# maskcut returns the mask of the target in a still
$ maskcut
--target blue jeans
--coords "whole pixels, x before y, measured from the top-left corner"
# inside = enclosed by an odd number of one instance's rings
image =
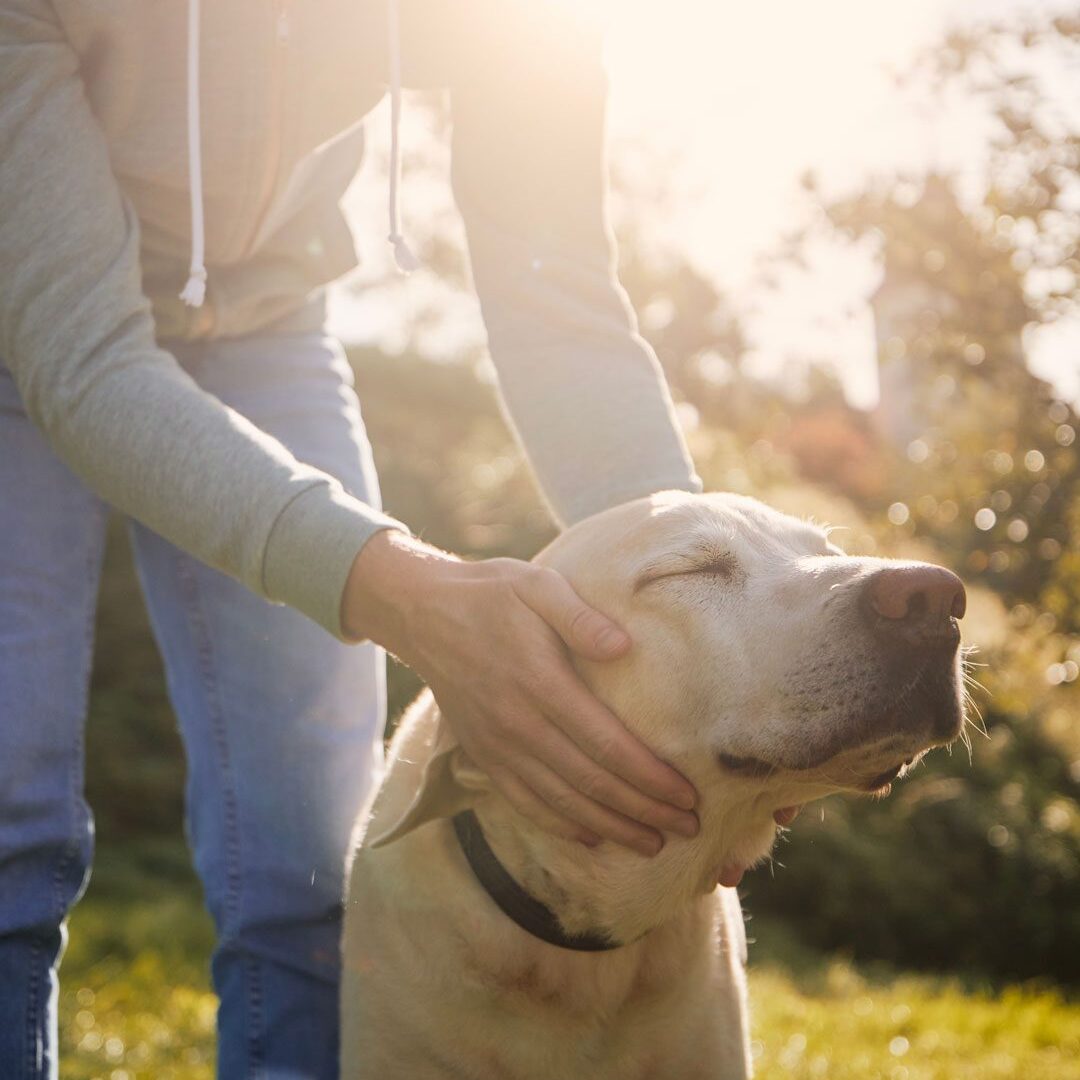
[[[218,936],[211,968],[219,1007],[219,1076],[228,1079],[333,1078],[337,1076],[339,943],[344,858],[354,817],[379,772],[385,703],[383,654],[372,645],[344,646],[297,612],[265,602],[134,522],[131,533],[137,567],[187,754],[187,833]],[[83,729],[107,508],[59,461],[26,417],[10,374],[0,365],[0,1075],[6,1080],[56,1077],[56,999],[65,917],[89,879],[94,821],[83,795]],[[339,344],[316,333],[282,333],[173,349],[199,384],[289,447],[297,457],[337,476],[354,496],[378,506],[378,486],[348,366]]]

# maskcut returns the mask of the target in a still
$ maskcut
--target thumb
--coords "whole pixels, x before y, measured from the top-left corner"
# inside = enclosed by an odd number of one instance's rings
[[[632,644],[629,635],[610,619],[584,602],[566,579],[556,571],[544,567],[527,576],[520,583],[517,590],[521,599],[555,631],[570,650],[586,658],[599,661],[614,659],[624,654]]]

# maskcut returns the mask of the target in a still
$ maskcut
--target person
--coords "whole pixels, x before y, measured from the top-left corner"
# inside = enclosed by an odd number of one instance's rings
[[[508,0],[268,3],[262,5],[4,0],[0,5],[0,893],[0,1070],[10,1080],[57,1076],[56,1001],[65,917],[88,880],[94,827],[83,794],[83,731],[94,612],[108,507],[129,516],[136,565],[188,756],[187,829],[218,937],[211,968],[219,1005],[219,1076],[335,1076],[342,865],[354,816],[379,774],[385,646],[425,677],[469,753],[516,808],[539,825],[588,845],[607,840],[655,853],[669,832],[694,835],[694,789],[625,730],[576,678],[569,654],[612,660],[634,646],[623,630],[586,604],[558,574],[507,558],[469,562],[426,545],[381,510],[377,479],[344,351],[324,333],[324,287],[356,262],[338,204],[362,157],[362,118],[392,85],[396,123],[401,85],[448,89],[452,112],[452,182],[504,402],[557,520],[564,524],[657,489],[700,490],[661,372],[618,286],[604,200],[604,79],[598,35],[561,5]],[[390,238],[408,261],[393,206]]]

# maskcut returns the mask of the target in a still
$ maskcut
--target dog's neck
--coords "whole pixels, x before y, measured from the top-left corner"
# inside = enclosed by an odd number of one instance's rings
[[[622,944],[642,937],[685,911],[716,887],[719,868],[732,864],[749,865],[761,859],[771,848],[776,832],[769,809],[744,801],[736,804],[717,799],[700,807],[701,831],[695,840],[667,837],[663,850],[651,860],[613,843],[605,843],[593,850],[536,829],[497,795],[482,799],[475,809],[485,836],[498,860],[525,891],[550,909],[569,934],[602,933]]]

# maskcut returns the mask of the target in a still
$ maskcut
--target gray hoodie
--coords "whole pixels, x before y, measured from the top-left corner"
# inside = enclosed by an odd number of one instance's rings
[[[332,478],[295,460],[281,445],[196,386],[160,342],[249,334],[303,309],[312,292],[354,266],[356,256],[338,204],[361,159],[363,117],[384,94],[388,73],[386,6],[379,0],[208,0],[199,16],[197,80],[208,292],[201,307],[187,307],[178,296],[187,278],[192,241],[191,168],[188,139],[188,5],[186,0],[0,0],[0,357],[17,382],[25,406],[63,460],[99,494],[175,543],[270,599],[291,604],[339,636],[341,592],[353,558],[373,532],[399,524],[348,495]],[[614,272],[614,254],[604,209],[603,121],[605,89],[598,38],[556,3],[524,0],[400,0],[401,75],[406,86],[448,88],[453,118],[452,184],[467,230],[472,269],[505,404],[556,515],[563,523],[660,488],[698,488],[655,357],[639,336]]]

